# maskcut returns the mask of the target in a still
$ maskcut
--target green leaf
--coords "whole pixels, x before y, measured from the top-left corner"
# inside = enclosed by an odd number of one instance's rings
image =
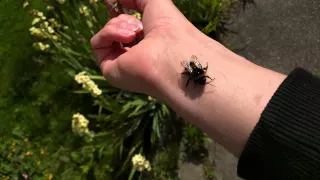
[[[79,167],[82,169],[82,173],[87,174],[91,167],[90,164],[85,165]]]
[[[59,35],[60,34],[65,38],[70,41],[73,41],[72,37],[65,33],[61,31],[58,31]]]
[[[84,162],[84,158],[82,154],[76,151],[75,151],[71,153],[71,157],[74,162],[80,163]]]
[[[132,180],[133,177],[136,171],[133,167],[132,169],[129,176],[128,180]]]
[[[135,110],[128,115],[129,118],[136,115],[139,110],[144,106],[140,105],[138,106],[136,106]]]
[[[135,107],[136,106],[143,106],[147,104],[147,101],[144,101],[140,99],[139,99],[129,102],[122,107],[122,111],[119,113],[124,113],[128,111],[130,109]]]
[[[165,104],[161,104],[161,108],[163,116],[165,117],[170,115],[170,112],[168,108]]]
[[[159,117],[157,112],[153,118],[153,120],[152,131],[153,129],[152,133],[151,142],[154,143],[157,141],[155,140],[160,138],[159,122]]]
[[[86,90],[75,90],[71,92],[74,92],[72,93],[79,94],[90,94],[90,92]]]
[[[124,146],[123,148],[123,144],[124,140],[121,140],[120,145],[119,152],[120,156],[120,160],[122,158],[123,150]]]
[[[134,131],[138,128],[140,124],[142,119],[140,117],[139,119],[135,119],[134,122],[134,123],[129,130],[125,133],[125,137],[127,137],[131,136]]]
[[[205,136],[204,139],[206,141],[210,143],[212,143],[212,139],[209,137]]]
[[[141,141],[140,141],[134,146],[133,146],[128,154],[128,155],[125,161],[120,170],[117,174],[115,178],[116,180],[120,175],[121,174],[122,174],[130,159],[132,158],[133,154],[136,150],[136,149],[140,147],[141,143]]]

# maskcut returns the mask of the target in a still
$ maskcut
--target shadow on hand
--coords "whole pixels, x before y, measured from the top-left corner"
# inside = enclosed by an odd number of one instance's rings
[[[209,88],[210,90],[209,91],[205,91],[205,89],[209,89],[206,87],[214,87],[212,88],[216,87],[212,84],[213,80],[207,82],[205,85],[199,84],[192,80],[190,80],[188,86],[186,87],[187,82],[189,78],[188,75],[180,74],[181,78],[180,77],[179,87],[185,92],[185,96],[190,98],[191,99],[195,99],[202,96],[204,92],[205,93],[211,93],[215,91],[210,88]]]

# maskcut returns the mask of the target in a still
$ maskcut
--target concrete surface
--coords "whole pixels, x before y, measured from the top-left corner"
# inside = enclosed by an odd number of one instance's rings
[[[226,42],[237,48],[242,48],[246,43],[248,47],[239,54],[260,65],[283,73],[288,73],[298,66],[313,72],[320,72],[320,0],[285,0],[281,1],[277,0],[256,0],[256,6],[251,5],[243,12],[235,12],[233,19],[235,23],[229,26],[232,30],[236,31],[239,35],[232,35],[224,39]]]
[[[239,10],[234,12],[233,19],[234,23],[228,27],[238,33],[224,38],[225,43],[230,45],[236,49],[235,52],[253,62],[264,67],[283,73],[288,74],[296,67],[302,67],[313,72],[320,73],[320,0],[255,0],[256,5],[247,7],[245,12]],[[216,166],[216,174],[218,180],[240,180],[236,173],[237,159],[217,144],[208,145],[209,157]],[[201,165],[190,165],[190,163],[184,163],[180,165],[182,174],[181,180],[191,180],[195,179],[200,180],[204,179],[201,170]]]

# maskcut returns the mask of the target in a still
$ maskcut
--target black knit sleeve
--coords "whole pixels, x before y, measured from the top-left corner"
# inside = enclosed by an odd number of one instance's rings
[[[300,68],[298,68],[291,72],[277,90],[269,102],[261,115],[260,119],[250,136],[246,145],[239,159],[238,166],[238,173],[239,177],[249,180],[284,180],[288,179],[293,180],[309,180],[320,179],[320,79],[314,76],[310,73]]]

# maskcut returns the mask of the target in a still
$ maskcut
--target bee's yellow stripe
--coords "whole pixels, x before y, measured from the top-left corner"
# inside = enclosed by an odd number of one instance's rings
[[[205,71],[204,73],[203,73],[196,78],[195,77],[196,80],[202,77],[207,75]]]

